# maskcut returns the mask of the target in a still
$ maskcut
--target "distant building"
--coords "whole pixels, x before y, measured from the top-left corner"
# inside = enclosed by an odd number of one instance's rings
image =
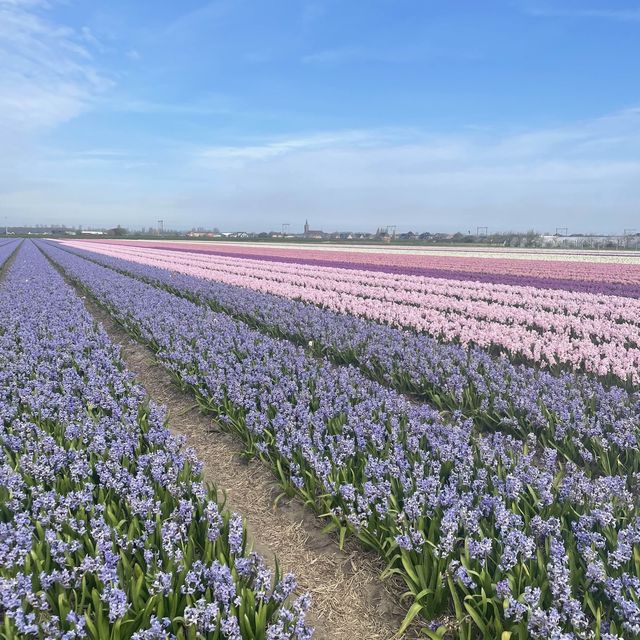
[[[352,232],[340,232],[336,231],[328,235],[331,239],[342,240],[350,240],[354,238],[354,236]],[[327,235],[326,233],[325,236]]]
[[[241,231],[236,231],[238,232],[221,232],[220,236],[228,238],[249,238],[249,233]]]
[[[199,230],[195,231],[193,230],[186,233],[186,236],[192,238],[202,238],[200,237],[209,238],[216,238],[221,236],[221,234],[211,231],[207,231]]]
[[[305,238],[314,239],[320,239],[324,238],[325,234],[322,230],[310,230],[308,220],[306,220],[304,227],[304,234],[303,234]]]
[[[569,235],[549,234],[539,236],[542,246],[551,248],[558,247],[564,248],[568,247],[579,248],[638,248],[640,244],[638,235],[591,235],[573,234]]]

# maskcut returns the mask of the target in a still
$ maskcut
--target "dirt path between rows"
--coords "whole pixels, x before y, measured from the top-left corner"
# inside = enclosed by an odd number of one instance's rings
[[[169,427],[173,433],[186,436],[188,445],[194,448],[204,465],[205,478],[227,496],[226,506],[245,517],[252,546],[273,565],[276,556],[283,571],[290,571],[295,574],[301,591],[309,591],[313,600],[308,622],[316,628],[314,640],[390,640],[395,637],[405,613],[398,604],[402,584],[381,581],[379,577],[384,565],[376,555],[362,550],[355,541],[348,541],[343,552],[330,536],[321,532],[323,523],[297,500],[281,499],[275,507],[274,500],[282,491],[268,468],[259,461],[246,461],[242,456],[242,445],[231,435],[219,430],[211,418],[201,413],[195,405],[195,397],[177,387],[166,370],[156,363],[151,350],[137,342],[100,306],[79,292],[91,314],[102,324],[113,342],[121,347],[123,360],[154,402],[166,405],[169,413]]]

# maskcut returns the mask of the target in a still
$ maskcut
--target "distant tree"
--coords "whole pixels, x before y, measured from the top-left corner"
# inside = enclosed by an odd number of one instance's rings
[[[538,245],[540,239],[540,235],[532,229],[531,229],[526,232],[525,237],[525,247],[533,247]]]

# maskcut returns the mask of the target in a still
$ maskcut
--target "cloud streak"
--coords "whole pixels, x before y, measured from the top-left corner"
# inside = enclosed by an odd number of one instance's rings
[[[282,221],[302,224],[305,218],[326,229],[370,229],[392,223],[404,230],[447,230],[473,228],[480,223],[494,229],[519,228],[553,229],[559,225],[586,231],[614,231],[634,225],[640,193],[640,109],[632,108],[600,118],[533,130],[507,131],[498,128],[470,127],[446,134],[412,129],[356,129],[303,133],[281,137],[246,139],[243,143],[196,147],[185,144],[163,149],[153,148],[134,154],[125,148],[93,146],[76,152],[51,150],[5,186],[0,211],[22,211],[25,220],[40,221],[42,201],[57,220],[63,211],[68,222],[104,224],[151,224],[159,215],[174,226],[215,226],[248,229],[278,228]],[[590,226],[585,220],[599,221]]]
[[[533,6],[526,9],[527,13],[532,16],[553,18],[555,17],[597,19],[602,19],[626,22],[640,22],[640,7],[628,9],[619,9],[613,8],[601,9],[589,8],[585,7],[578,9],[568,9],[557,7]]]
[[[583,216],[602,220],[597,230],[605,230],[612,213],[618,224],[632,223],[640,189],[640,111],[631,109],[605,117],[553,128],[515,132],[484,130],[445,134],[412,131],[345,131],[267,141],[255,144],[199,149],[192,158],[197,168],[208,174],[213,187],[185,200],[188,206],[233,211],[235,219],[248,219],[262,215],[285,216],[288,220],[301,212],[322,220],[327,228],[361,227],[368,228],[392,222],[416,229],[449,229],[452,218],[466,225],[478,220],[495,228],[537,226],[551,229],[558,218],[570,226],[584,228]]]
[[[279,139],[255,144],[228,146],[217,146],[205,147],[195,152],[196,160],[202,163],[206,166],[213,162],[219,166],[230,162],[234,167],[243,166],[245,162],[269,160],[295,152],[306,152],[345,147],[354,148],[376,144],[384,138],[383,133],[363,130],[347,130],[335,132],[308,134],[303,136]]]
[[[364,154],[384,150],[408,157],[416,154],[424,160],[437,162],[439,166],[494,162],[537,161],[544,158],[574,160],[586,159],[595,154],[614,157],[629,156],[640,160],[640,109],[632,108],[602,117],[554,127],[510,132],[495,128],[469,128],[463,132],[433,134],[423,130],[400,128],[395,129],[347,130],[309,134],[228,146],[211,146],[198,149],[193,156],[205,165],[210,161],[220,164],[229,161],[236,167],[238,159],[248,164],[295,154],[328,151]]]
[[[86,29],[78,33],[72,29],[55,23],[46,15],[50,6],[47,2],[34,0],[0,0],[0,114],[0,127],[13,131],[35,132],[52,128],[77,116],[87,108],[94,96],[108,88],[112,83],[98,71],[93,59],[93,52],[98,44],[92,33]]]
[[[482,57],[481,53],[471,47],[451,49],[434,47],[423,43],[391,46],[367,46],[357,44],[325,49],[303,55],[301,59],[302,64],[329,67],[345,64],[379,63],[384,64],[401,65],[416,62],[430,62],[441,60],[475,61]]]

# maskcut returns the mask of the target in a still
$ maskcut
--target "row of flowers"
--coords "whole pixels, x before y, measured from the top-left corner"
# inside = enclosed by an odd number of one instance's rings
[[[187,275],[174,271],[73,248],[77,254],[121,272],[165,288],[174,293],[211,306],[275,337],[292,340],[318,356],[328,356],[334,363],[355,365],[369,378],[407,394],[416,395],[445,410],[460,411],[483,430],[507,429],[525,439],[531,431],[546,445],[557,448],[561,455],[604,474],[640,472],[637,450],[640,436],[637,425],[640,414],[640,395],[614,386],[608,387],[584,374],[552,375],[529,366],[515,365],[505,358],[492,358],[482,349],[440,344],[431,338],[270,294],[259,293],[245,288]]]
[[[13,254],[20,244],[20,240],[16,240],[2,241],[0,239],[0,271],[8,260]]]
[[[420,612],[432,622],[424,631],[432,638],[443,638],[447,630],[440,616],[455,609],[458,638],[582,638],[616,639],[640,637],[639,579],[636,561],[640,539],[636,474],[608,475],[586,465],[577,465],[530,433],[526,439],[502,433],[480,434],[470,421],[454,413],[445,422],[439,413],[369,380],[353,367],[335,367],[285,340],[271,338],[236,320],[50,245],[42,248],[72,277],[96,297],[124,326],[155,349],[158,359],[195,392],[201,404],[242,437],[249,453],[256,453],[273,466],[285,486],[299,493],[344,532],[351,531],[365,543],[379,550],[389,562],[389,572],[403,576],[414,598],[407,620]]]
[[[620,322],[636,322],[640,303],[632,299],[615,297],[605,297],[577,292],[502,285],[487,286],[483,283],[472,280],[461,282],[432,278],[390,274],[360,270],[346,270],[335,268],[318,268],[314,265],[298,265],[294,267],[284,262],[269,262],[269,278],[300,276],[295,282],[304,286],[307,279],[323,279],[327,277],[335,280],[341,291],[352,293],[347,287],[355,285],[372,289],[366,296],[418,304],[421,295],[443,294],[461,300],[489,302],[494,305],[506,305],[571,315],[581,315],[593,318],[605,317]],[[243,273],[242,269],[246,268],[248,273],[254,273],[256,266],[265,267],[265,262],[231,257],[220,257],[196,253],[171,251],[160,248],[150,249],[117,244],[102,244],[72,241],[65,241],[63,245],[92,251],[106,255],[131,256],[148,256],[182,265],[192,265],[210,269],[233,268],[235,273]],[[406,298],[393,297],[401,292]]]
[[[162,408],[146,402],[144,392],[127,372],[116,348],[84,308],[82,301],[29,240],[22,246],[0,285],[0,604],[3,617],[3,638],[121,639],[150,640],[205,639],[307,640],[312,634],[303,621],[309,599],[288,600],[296,586],[292,576],[275,575],[247,546],[242,518],[221,508],[214,490],[204,485],[199,461],[166,427]]]
[[[258,245],[211,243],[140,242],[135,245],[195,253],[281,262],[384,272],[388,273],[457,279],[510,284],[527,284],[535,286],[640,297],[640,257],[632,255],[601,256],[595,253],[576,256],[564,256],[547,252],[525,256],[516,256],[497,253],[492,256],[447,255],[440,251],[418,251],[411,253],[381,249],[370,251],[359,249],[340,250],[326,247],[319,248],[266,247]],[[124,246],[127,242],[118,242]]]
[[[160,247],[182,247],[186,245],[192,250],[225,254],[243,254],[254,253],[261,256],[274,257],[292,256],[329,257],[347,258],[353,261],[361,261],[370,260],[384,262],[406,258],[428,260],[432,258],[452,258],[515,261],[535,261],[567,263],[626,265],[640,265],[640,256],[634,252],[625,252],[618,250],[605,251],[560,249],[511,248],[498,248],[461,246],[441,247],[414,246],[353,244],[346,247],[328,244],[305,245],[285,243],[243,242],[207,241],[175,242],[163,240],[141,241],[135,240],[135,246]],[[118,240],[119,244],[131,244],[129,240]],[[113,242],[110,240],[99,240],[98,242]]]
[[[391,302],[420,306],[427,300],[443,310],[503,322],[532,325],[539,329],[547,328],[556,331],[562,331],[566,323],[576,319],[617,323],[638,323],[640,301],[618,297],[606,297],[580,293],[501,285],[491,285],[470,281],[460,282],[441,279],[391,275],[365,271],[347,271],[339,269],[300,265],[293,266],[283,263],[268,263],[251,260],[205,256],[156,250],[88,245],[99,253],[133,259],[138,257],[183,267],[192,267],[254,278],[262,278],[299,287],[306,287]],[[594,325],[590,332],[596,337],[605,338]],[[514,317],[506,319],[502,310],[505,306]],[[78,248],[87,248],[87,244],[69,243]],[[575,323],[567,326],[578,331],[580,327]]]
[[[442,341],[490,348],[541,366],[582,370],[604,377],[609,376],[630,384],[640,383],[640,302],[631,299],[547,291],[543,293],[533,288],[519,288],[437,279],[387,277],[372,273],[296,266],[145,249],[122,248],[111,245],[92,245],[93,251],[184,273],[308,302],[330,309],[429,334]]]

